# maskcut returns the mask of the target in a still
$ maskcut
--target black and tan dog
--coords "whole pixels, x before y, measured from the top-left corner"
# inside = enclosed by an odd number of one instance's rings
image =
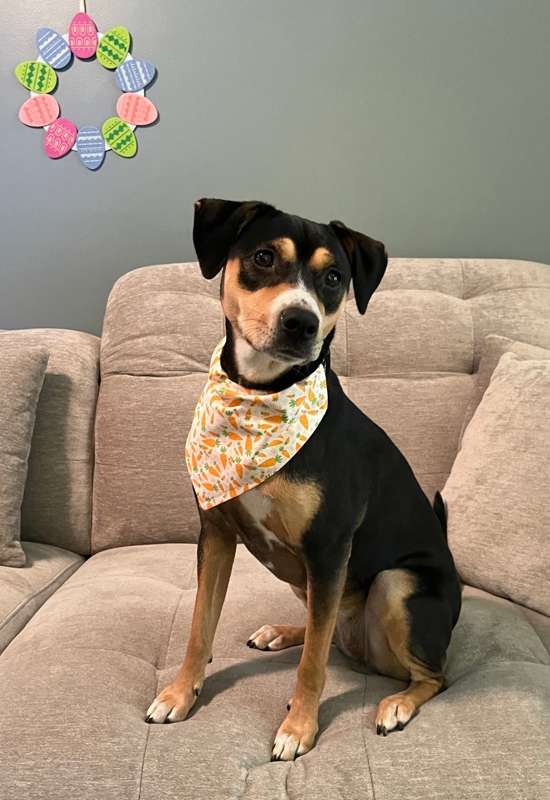
[[[361,315],[385,272],[387,258],[384,245],[339,223],[319,224],[279,211],[264,203],[204,199],[195,204],[194,241],[203,275],[210,279],[223,270],[221,298],[226,320],[226,339],[221,365],[232,380],[244,386],[278,393],[326,363],[329,407],[314,434],[281,470],[257,487],[200,514],[202,525],[198,549],[198,587],[187,653],[175,681],[161,692],[147,712],[147,721],[159,723],[184,720],[200,693],[232,567],[238,535],[249,550],[302,598],[308,611],[305,627],[269,623],[251,635],[247,645],[268,651],[304,644],[294,695],[273,743],[273,759],[290,760],[312,749],[318,729],[318,708],[324,684],[327,659],[332,640],[348,655],[366,661],[377,672],[410,682],[405,690],[381,700],[375,717],[378,734],[402,729],[419,707],[442,689],[445,654],[461,603],[460,585],[446,540],[444,505],[437,495],[434,510],[418,484],[407,461],[385,433],[347,398],[329,364],[329,346],[351,282]]]

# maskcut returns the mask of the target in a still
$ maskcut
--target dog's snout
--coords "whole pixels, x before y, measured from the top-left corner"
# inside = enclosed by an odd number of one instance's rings
[[[281,313],[279,323],[281,329],[288,337],[298,340],[309,340],[316,336],[319,328],[319,320],[316,314],[309,310],[299,307],[291,307],[284,309]]]

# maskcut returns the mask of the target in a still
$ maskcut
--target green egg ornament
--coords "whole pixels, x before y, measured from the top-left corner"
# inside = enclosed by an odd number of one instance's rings
[[[130,46],[130,34],[128,30],[122,26],[118,26],[110,29],[103,35],[97,46],[96,55],[99,62],[106,68],[111,70],[123,63],[128,53]]]
[[[110,117],[102,124],[102,134],[107,145],[117,154],[125,158],[131,158],[137,153],[137,141],[135,136],[129,125],[118,117]]]
[[[15,70],[15,74],[20,83],[26,88],[35,93],[44,94],[52,92],[57,83],[57,75],[54,69],[45,63],[34,61],[24,61],[17,65]]]

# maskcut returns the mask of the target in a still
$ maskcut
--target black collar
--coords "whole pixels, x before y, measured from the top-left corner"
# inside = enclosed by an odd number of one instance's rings
[[[226,318],[226,340],[220,359],[222,368],[231,380],[248,389],[256,389],[268,392],[277,392],[288,388],[295,383],[303,380],[310,375],[323,363],[327,372],[330,368],[330,345],[334,336],[335,329],[333,328],[324,340],[321,350],[317,359],[306,364],[294,366],[271,382],[266,384],[256,383],[251,383],[238,373],[234,352],[234,336],[230,322]]]

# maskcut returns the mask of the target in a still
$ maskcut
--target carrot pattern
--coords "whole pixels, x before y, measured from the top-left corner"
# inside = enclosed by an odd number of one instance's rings
[[[260,393],[240,386],[232,382],[221,367],[220,358],[225,339],[217,345],[212,356],[208,379],[197,405],[185,449],[186,462],[199,504],[204,509],[208,509],[250,490],[272,476],[296,454],[319,425],[328,406],[328,398],[325,371],[323,366],[301,381],[278,393]]]

